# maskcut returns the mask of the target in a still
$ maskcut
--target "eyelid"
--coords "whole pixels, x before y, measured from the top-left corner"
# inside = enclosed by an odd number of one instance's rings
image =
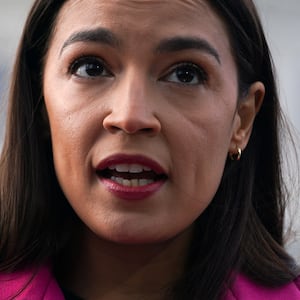
[[[208,74],[203,67],[193,62],[187,61],[184,61],[177,63],[170,68],[168,70],[160,79],[161,80],[165,80],[172,75],[172,73],[179,69],[180,67],[184,68],[185,67],[190,67],[190,68],[195,70],[199,79],[199,83],[197,84],[203,84],[207,82],[208,80]],[[196,84],[191,84],[182,82],[178,82],[178,84],[191,85],[198,85]]]
[[[71,61],[68,68],[68,74],[81,77],[75,74],[76,72],[81,66],[90,62],[93,63],[97,62],[97,63],[101,64],[108,74],[107,77],[108,75],[112,76],[112,72],[109,71],[110,68],[108,67],[106,62],[103,59],[96,56],[90,55],[83,55]],[[103,74],[102,77],[105,77]]]

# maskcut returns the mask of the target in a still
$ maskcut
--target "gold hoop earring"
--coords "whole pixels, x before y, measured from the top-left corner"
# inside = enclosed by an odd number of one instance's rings
[[[241,148],[237,147],[236,152],[233,153],[229,153],[229,156],[232,161],[239,161],[241,158],[242,152]]]

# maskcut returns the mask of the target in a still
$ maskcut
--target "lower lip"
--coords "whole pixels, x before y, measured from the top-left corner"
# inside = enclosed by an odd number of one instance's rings
[[[129,187],[121,185],[109,179],[104,178],[100,178],[100,180],[108,191],[117,197],[121,199],[127,200],[136,201],[145,199],[155,194],[162,186],[165,182],[163,180],[152,183],[144,186],[136,187]]]

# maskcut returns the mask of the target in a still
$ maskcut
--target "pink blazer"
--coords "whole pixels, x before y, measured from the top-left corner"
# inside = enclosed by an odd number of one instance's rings
[[[226,291],[225,297],[221,300],[295,300],[300,299],[300,276],[292,282],[281,287],[272,288],[263,286],[256,283],[251,280],[243,275],[239,274],[231,288]]]
[[[64,297],[56,281],[51,272],[51,268],[48,266],[44,266],[37,271],[31,270],[9,274],[0,274],[0,300],[8,300],[17,294],[18,296],[13,299],[18,300],[64,300]],[[259,285],[242,275],[238,275],[233,285],[226,293],[222,300],[300,300],[300,278],[282,287],[274,288],[269,288]]]
[[[9,300],[16,295],[19,295],[14,298],[14,300],[64,300],[64,297],[56,281],[51,272],[51,268],[49,266],[45,266],[37,270],[32,269],[11,274],[0,274],[0,300]]]

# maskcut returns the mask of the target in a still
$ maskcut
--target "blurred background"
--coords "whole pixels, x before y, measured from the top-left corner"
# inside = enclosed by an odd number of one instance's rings
[[[269,41],[274,60],[276,66],[280,92],[280,98],[284,109],[295,128],[295,131],[300,131],[300,97],[299,93],[300,79],[300,0],[255,0],[264,25],[268,41]],[[0,147],[2,142],[6,108],[6,101],[8,88],[8,84],[16,49],[25,19],[33,0],[0,0],[0,100]],[[294,189],[293,204],[288,215],[288,225],[292,222],[293,226],[287,237],[287,248],[300,263],[300,205],[297,209],[300,193],[298,188]],[[295,187],[293,180],[291,186]]]

